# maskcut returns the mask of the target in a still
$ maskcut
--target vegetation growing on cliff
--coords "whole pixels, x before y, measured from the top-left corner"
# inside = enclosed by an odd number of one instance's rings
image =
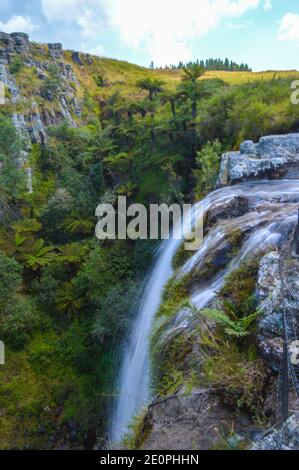
[[[152,339],[153,375],[153,382],[160,397],[164,397],[178,393],[187,393],[195,386],[212,387],[214,391],[227,404],[238,410],[245,410],[250,416],[260,419],[262,415],[263,392],[266,382],[266,372],[262,360],[258,358],[254,340],[255,322],[258,314],[256,310],[254,294],[256,283],[259,263],[258,258],[242,265],[228,276],[225,284],[218,295],[223,310],[208,310],[198,311],[189,304],[183,305],[176,301],[176,292],[180,292],[180,284],[172,280],[166,289],[160,312],[163,322],[157,326]],[[193,325],[192,329],[170,329],[180,309],[187,308]],[[173,306],[169,304],[168,298],[173,300]]]

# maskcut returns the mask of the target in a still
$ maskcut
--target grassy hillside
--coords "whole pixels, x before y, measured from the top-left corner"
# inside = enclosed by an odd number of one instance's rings
[[[97,88],[92,77],[99,75],[103,77],[110,85],[110,89],[107,94],[118,89],[127,95],[138,97],[136,89],[136,82],[142,78],[152,78],[164,81],[167,88],[173,91],[181,79],[183,74],[181,70],[153,69],[141,67],[127,62],[114,59],[102,58],[96,56],[92,56],[93,63],[88,65],[88,61],[83,59],[84,67],[76,65],[71,58],[71,51],[65,53],[65,60],[75,68],[77,76],[87,85],[89,89],[96,93]],[[270,81],[273,77],[286,79],[292,77],[299,78],[299,72],[293,70],[291,71],[276,71],[254,72],[237,72],[215,71],[207,71],[200,80],[219,79],[230,85],[235,85],[244,84],[261,80]]]

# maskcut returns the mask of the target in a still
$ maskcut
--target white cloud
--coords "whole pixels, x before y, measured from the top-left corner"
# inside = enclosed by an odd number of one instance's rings
[[[232,21],[243,16],[248,10],[259,7],[261,0],[83,0],[41,0],[42,10],[49,22],[56,21],[75,24],[85,40],[90,39],[94,40],[99,30],[106,26],[115,31],[119,38],[125,45],[136,49],[145,47],[151,57],[157,65],[164,65],[168,63],[175,63],[181,60],[185,61],[192,58],[192,43],[195,38],[205,35],[212,29],[218,26],[222,20]]]
[[[13,15],[6,23],[0,22],[0,30],[7,33],[18,32],[23,32],[30,33],[38,28],[39,26],[34,24],[29,16],[25,16]]]
[[[98,45],[95,47],[89,47],[83,44],[82,46],[81,44],[81,50],[84,52],[88,53],[92,55],[99,56],[101,57],[105,55],[105,50],[103,46],[102,45]]]
[[[299,14],[289,13],[282,18],[280,25],[278,33],[278,40],[285,41],[291,41],[295,42],[299,45]]]
[[[225,26],[226,29],[233,30],[238,30],[245,29],[249,27],[253,24],[253,22],[248,20],[244,20],[244,21],[238,23],[238,22],[231,23],[227,23]]]
[[[273,7],[272,4],[272,0],[265,0],[264,5],[264,10],[267,11],[271,11]]]
[[[103,14],[101,0],[42,0],[41,4],[43,13],[44,15],[50,23],[56,22],[73,23],[78,26],[83,37],[91,39],[92,37],[96,36],[99,26],[102,22]]]
[[[42,0],[41,5],[42,3],[42,10],[49,22],[60,21],[72,21],[78,14],[82,10],[82,6],[83,2],[80,0]]]
[[[86,8],[82,14],[77,18],[77,23],[81,29],[81,32],[84,37],[89,38],[90,38],[96,35],[97,31],[97,26],[95,20],[95,12],[91,9]]]
[[[240,17],[250,9],[258,7],[260,0],[129,0],[102,0],[105,6],[110,23],[119,34],[122,40],[131,47],[138,48],[145,45],[157,65],[184,60],[188,60],[193,56],[190,44],[192,39],[205,35],[219,24],[222,19],[230,19]]]

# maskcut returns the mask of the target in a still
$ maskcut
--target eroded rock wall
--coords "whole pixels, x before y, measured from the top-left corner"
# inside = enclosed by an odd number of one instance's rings
[[[6,94],[6,105],[12,107],[12,120],[23,138],[25,150],[30,148],[31,143],[43,143],[48,137],[48,127],[67,121],[71,126],[76,127],[82,111],[82,104],[77,92],[80,86],[78,79],[71,64],[65,62],[61,43],[49,44],[45,47],[30,42],[27,34],[21,33],[14,33],[10,34],[0,33],[0,81],[5,84]],[[27,92],[18,79],[18,74],[14,72],[13,65],[16,57],[18,57],[23,67],[31,69],[34,79],[40,81],[34,94]],[[57,89],[54,94],[49,85],[48,90],[44,85],[50,77],[50,70],[54,65],[57,69]]]

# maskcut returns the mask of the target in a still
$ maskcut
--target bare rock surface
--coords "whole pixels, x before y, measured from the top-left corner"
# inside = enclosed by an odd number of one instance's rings
[[[184,393],[155,402],[150,406],[147,418],[147,423],[151,428],[151,432],[143,444],[143,448],[149,450],[207,450],[217,446],[224,436],[231,432],[232,427],[237,433],[246,426],[248,433],[246,437],[245,433],[241,438],[245,440],[252,433],[258,432],[258,430],[251,427],[247,418],[233,413],[231,409],[227,408],[221,404],[218,398],[205,389],[194,389],[191,393],[184,395]]]
[[[7,90],[6,99],[7,103],[15,105],[21,104],[26,111],[15,110],[12,117],[13,122],[23,139],[26,150],[30,149],[31,143],[41,143],[45,142],[48,136],[48,127],[67,121],[71,127],[77,127],[76,117],[80,117],[82,109],[81,102],[76,95],[75,87],[79,85],[79,81],[73,69],[72,65],[65,62],[63,56],[64,52],[61,43],[47,44],[47,50],[37,45],[32,45],[27,34],[23,33],[16,33],[8,34],[0,32],[0,80],[5,86]],[[48,78],[50,69],[53,64],[58,67],[59,79],[59,86],[57,92],[57,105],[50,107],[37,104],[35,97],[26,96],[23,90],[18,84],[16,77],[11,71],[10,66],[16,56],[20,57],[24,67],[32,68],[35,72],[40,81],[41,89],[35,93],[42,96],[41,90],[43,82]],[[46,99],[53,102],[54,96],[46,95]],[[38,54],[41,58],[37,59],[33,49],[38,50]]]
[[[290,417],[284,425],[279,429],[275,429],[271,432],[265,437],[257,442],[253,445],[252,450],[292,450],[299,450],[299,413]]]
[[[287,135],[268,136],[262,137],[257,144],[251,141],[246,141],[241,144],[239,151],[223,153],[218,184],[221,186],[246,180],[268,176],[275,176],[283,170],[286,171],[289,165],[299,164],[299,134],[285,134]]]

